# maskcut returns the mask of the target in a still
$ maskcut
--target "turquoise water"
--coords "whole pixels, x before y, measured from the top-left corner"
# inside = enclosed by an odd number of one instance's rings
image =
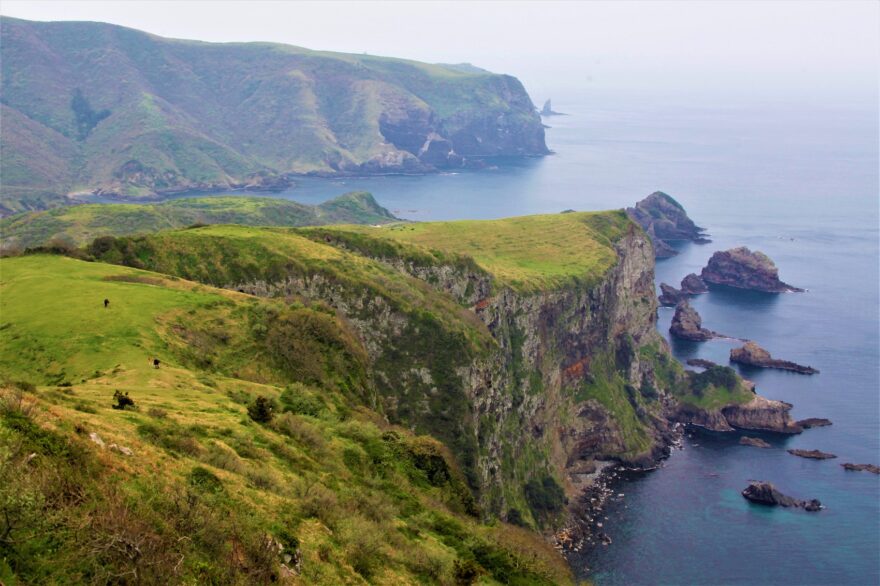
[[[549,119],[548,144],[557,154],[546,158],[503,162],[496,170],[417,177],[384,177],[331,180],[306,179],[281,196],[313,204],[348,190],[368,190],[397,215],[418,220],[498,217],[524,214],[626,207],[658,188],[676,197],[715,240],[711,245],[682,244],[680,256],[657,263],[657,279],[676,285],[687,272],[699,272],[713,251],[739,245],[760,249],[776,260],[782,279],[809,292],[774,296],[714,291],[692,301],[706,327],[733,336],[754,339],[778,357],[816,366],[822,373],[812,377],[777,371],[743,371],[766,397],[793,402],[795,417],[829,417],[835,424],[790,438],[767,438],[774,446],[767,450],[738,446],[735,437],[703,436],[688,439],[663,468],[627,483],[620,491],[627,496],[611,504],[605,528],[614,542],[572,560],[576,571],[600,584],[876,584],[880,582],[880,483],[877,475],[843,471],[840,462],[880,464],[880,349],[878,331],[878,106],[785,104],[690,105],[586,100],[563,103],[561,97],[556,107],[573,115]],[[817,514],[752,506],[738,494],[751,478],[771,481],[792,497],[820,499],[828,508]],[[700,356],[726,365],[731,342],[713,341],[701,344],[672,344],[679,359]],[[830,451],[840,458],[828,461],[805,460],[785,453],[791,447]],[[671,318],[671,310],[661,308],[659,328],[664,334]]]

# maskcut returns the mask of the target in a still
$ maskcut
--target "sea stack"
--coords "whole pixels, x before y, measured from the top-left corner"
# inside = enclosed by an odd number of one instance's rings
[[[774,262],[766,255],[759,251],[752,251],[746,247],[739,247],[724,251],[715,252],[701,273],[702,280],[711,285],[720,285],[737,288],[771,293],[794,292],[803,292],[804,290],[785,283],[779,279],[778,270]]]
[[[773,506],[792,507],[803,508],[807,511],[812,512],[820,511],[822,507],[821,503],[816,499],[812,499],[808,501],[800,501],[786,495],[777,490],[775,486],[769,482],[757,481],[752,481],[748,487],[742,491],[742,495],[748,500],[755,503],[764,505]]]
[[[718,336],[718,334],[708,329],[702,328],[702,321],[700,316],[697,311],[690,306],[687,300],[682,300],[676,307],[675,313],[669,330],[671,334],[679,338],[694,341],[705,341]]]
[[[662,192],[657,191],[640,201],[632,208],[627,208],[626,213],[644,229],[651,239],[654,246],[656,258],[667,258],[678,254],[666,241],[677,240],[683,240],[701,243],[709,242],[703,235],[704,229],[696,225],[687,215],[683,207],[672,197]]]
[[[681,293],[689,295],[695,295],[704,293],[708,291],[708,287],[701,277],[695,273],[691,273],[682,279],[681,284]]]
[[[658,298],[659,303],[663,306],[674,307],[683,299],[682,292],[665,283],[660,283],[661,294]]]

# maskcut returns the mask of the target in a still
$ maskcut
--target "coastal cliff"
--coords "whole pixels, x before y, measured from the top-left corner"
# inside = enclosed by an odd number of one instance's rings
[[[654,257],[649,237],[621,211],[537,216],[494,221],[405,224],[379,228],[349,226],[296,229],[262,229],[220,226],[116,240],[101,257],[254,295],[325,304],[344,318],[366,349],[374,392],[370,402],[391,421],[436,437],[451,448],[484,514],[539,527],[557,527],[563,522],[565,495],[572,503],[590,483],[590,474],[608,460],[647,467],[663,456],[673,437],[672,424],[706,417],[748,429],[789,428],[788,411],[768,402],[757,403],[731,369],[699,375],[686,373],[672,357],[656,330],[657,308],[653,285]],[[685,404],[691,420],[679,413]]]

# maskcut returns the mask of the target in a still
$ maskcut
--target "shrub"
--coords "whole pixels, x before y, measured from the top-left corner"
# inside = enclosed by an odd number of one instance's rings
[[[691,389],[693,393],[699,395],[710,386],[713,386],[730,390],[736,389],[739,383],[736,371],[730,367],[718,365],[714,365],[701,373],[696,373],[691,375]]]
[[[302,385],[290,386],[281,394],[280,399],[284,411],[288,411],[296,414],[314,417],[318,417],[325,408],[325,405],[321,399],[311,394]]]
[[[117,404],[112,405],[112,408],[118,410],[124,410],[128,407],[135,407],[135,402],[128,396],[128,392],[122,393],[118,390],[116,390],[113,397]]]
[[[510,508],[507,513],[506,518],[507,523],[517,526],[522,527],[527,527],[527,524],[522,516],[521,512],[515,508]]]
[[[189,484],[196,489],[208,493],[218,493],[224,490],[222,482],[212,471],[200,466],[196,466],[191,471],[189,475]]]
[[[251,419],[259,423],[268,423],[273,419],[275,408],[272,400],[264,396],[260,395],[248,406],[247,411]]]
[[[475,583],[481,574],[481,567],[472,559],[461,559],[454,562],[454,575],[456,584],[464,586],[468,586]]]
[[[542,518],[560,511],[565,503],[565,496],[562,488],[553,477],[546,475],[541,480],[533,479],[528,482],[524,488],[525,497],[532,511],[536,518]]]

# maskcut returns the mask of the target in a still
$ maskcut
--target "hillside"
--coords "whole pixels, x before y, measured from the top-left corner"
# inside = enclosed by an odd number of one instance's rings
[[[620,211],[523,217],[489,221],[295,228],[212,225],[138,236],[100,237],[70,258],[37,255],[0,259],[0,380],[7,379],[0,431],[21,448],[2,454],[21,499],[7,498],[23,526],[45,516],[48,526],[5,555],[15,571],[35,578],[55,568],[88,581],[106,568],[164,572],[180,582],[258,582],[286,576],[294,583],[565,583],[570,577],[543,540],[581,517],[582,497],[598,467],[609,461],[635,466],[654,465],[670,446],[676,421],[723,431],[739,428],[796,433],[787,404],[757,398],[728,367],[687,374],[672,357],[657,331],[653,249],[646,233]],[[64,541],[73,555],[48,566],[44,535]],[[86,498],[70,503],[52,487],[54,468]],[[117,388],[140,404],[139,412],[109,408]],[[135,451],[131,457],[89,444],[91,433]],[[148,554],[112,557],[117,537]],[[276,404],[273,421],[260,423],[259,395]],[[97,537],[76,532],[99,518]],[[277,544],[297,554],[285,563]],[[36,414],[20,413],[36,402]],[[158,554],[174,551],[171,563]]]
[[[274,226],[300,226],[334,224],[381,224],[399,220],[386,209],[380,206],[368,192],[351,192],[315,206],[300,204],[292,201],[265,197],[213,197],[176,199],[157,204],[94,204],[69,206],[38,212],[31,212],[0,219],[0,246],[5,249],[44,246],[51,241],[67,245],[82,246],[101,236],[119,236],[148,233],[166,229],[181,228],[199,224],[228,224]]]
[[[564,564],[539,536],[504,524],[484,525],[475,514],[474,502],[447,450],[436,441],[387,424],[373,407],[375,391],[366,376],[365,352],[343,321],[322,305],[263,299],[127,268],[48,255],[0,260],[3,343],[0,350],[0,476],[0,578],[6,583],[94,583],[121,580],[133,583],[282,583],[304,584],[497,583],[556,584],[570,581]],[[275,403],[275,416],[267,423],[255,421],[248,410],[260,395]],[[134,399],[135,408],[113,409],[116,389]]]
[[[191,190],[214,190],[236,187],[272,188],[285,184],[288,173],[326,174],[423,172],[438,168],[460,166],[480,157],[547,154],[543,127],[523,86],[515,78],[459,65],[433,65],[400,59],[315,51],[274,43],[207,43],[163,38],[114,25],[84,22],[44,23],[5,18],[0,21],[2,73],[2,193],[4,214],[61,203],[68,193],[89,192],[135,198]]]

